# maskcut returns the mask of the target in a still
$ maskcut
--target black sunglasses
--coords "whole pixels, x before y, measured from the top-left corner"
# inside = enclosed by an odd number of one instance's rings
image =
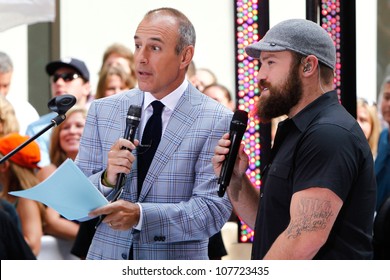
[[[63,73],[59,74],[57,73],[52,76],[52,77],[53,82],[57,82],[61,77],[65,82],[68,82],[81,77],[78,73]]]

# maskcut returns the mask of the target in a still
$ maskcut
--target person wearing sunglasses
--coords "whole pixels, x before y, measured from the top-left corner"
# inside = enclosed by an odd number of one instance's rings
[[[50,78],[51,91],[52,97],[60,96],[66,94],[70,94],[75,96],[77,100],[77,105],[88,108],[88,97],[90,96],[91,88],[89,80],[90,80],[90,73],[84,61],[70,57],[59,60],[49,62],[46,66],[46,71]],[[40,147],[41,155],[41,161],[38,163],[41,168],[50,164],[49,153],[49,147],[51,130],[49,130],[36,139]],[[26,132],[27,135],[31,136],[35,135],[48,125],[57,114],[57,113],[52,112],[40,117],[40,119],[28,125]]]

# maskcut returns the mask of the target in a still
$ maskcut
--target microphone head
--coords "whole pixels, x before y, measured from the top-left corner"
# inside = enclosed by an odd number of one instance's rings
[[[48,108],[52,111],[56,112],[60,115],[62,115],[66,113],[76,102],[76,97],[72,95],[60,95],[62,96],[57,96],[51,99],[48,103]]]
[[[141,106],[134,105],[130,105],[129,109],[128,110],[126,121],[126,123],[134,125],[138,125],[140,121],[141,118],[142,108]]]
[[[246,111],[240,110],[236,110],[232,118],[230,129],[232,131],[236,131],[244,133],[246,129],[248,120],[248,114]]]

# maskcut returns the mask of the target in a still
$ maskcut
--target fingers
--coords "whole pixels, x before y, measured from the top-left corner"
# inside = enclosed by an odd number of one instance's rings
[[[244,149],[245,147],[245,143],[243,142],[241,142],[240,147],[238,154],[238,161],[240,162],[238,170],[239,174],[244,174],[247,169],[248,169],[249,165],[249,160],[248,155],[245,151]]]
[[[231,142],[229,139],[229,133],[225,133],[222,138],[218,140],[218,143],[214,150],[214,156],[212,159],[213,163],[216,164],[221,162],[224,161],[225,157],[225,155],[229,153],[229,149]]]
[[[246,160],[248,159],[248,155],[245,152],[245,144],[246,143],[242,142],[241,141],[238,155],[241,160]]]
[[[96,216],[107,215],[102,222],[105,223],[113,229],[118,230],[127,230],[135,225],[139,223],[140,210],[138,205],[127,201],[119,200],[94,210],[89,213],[90,216]]]
[[[117,230],[125,230],[129,228],[125,228],[125,223],[122,218],[121,218],[118,216],[111,215],[107,217],[106,218],[106,219],[102,221],[105,223],[112,229]]]
[[[226,139],[225,140],[229,139],[230,135],[229,133],[225,133],[222,137],[222,139]]]
[[[226,155],[229,153],[231,142],[229,139],[229,133],[227,133],[222,136],[222,138],[218,140],[218,143],[214,150],[214,155],[211,160],[213,166],[214,172],[216,176],[220,176],[221,168],[223,163],[226,158]],[[239,175],[243,174],[248,167],[248,156],[245,152],[244,147],[245,149],[245,143],[241,142],[233,173]]]
[[[91,211],[90,211],[88,215],[91,217],[95,217],[103,215],[107,215],[112,213],[112,210],[110,210],[110,205],[112,204],[108,204],[108,205],[100,207]]]
[[[135,160],[130,157],[126,157],[128,156],[124,154],[115,154],[117,155],[113,155],[109,156],[107,165],[107,170],[108,174],[107,175],[113,174],[115,176],[119,173],[123,173],[128,174],[130,171],[132,166],[132,162]]]
[[[229,133],[225,133],[222,137],[218,142],[218,146],[227,148],[228,151],[230,146],[231,145],[231,141],[229,140],[230,136],[230,134]]]
[[[216,176],[220,176],[221,167],[224,160],[225,160],[226,156],[229,152],[229,147],[231,143],[229,139],[229,133],[225,133],[222,137],[223,138],[219,139],[217,145],[214,150],[214,154],[211,160],[213,166],[214,172]]]
[[[126,139],[120,138],[115,142],[111,148],[110,152],[108,154],[108,161],[106,170],[107,174],[107,178],[109,182],[114,184],[116,181],[118,173],[123,173],[128,174],[132,167],[132,163],[134,162],[135,158],[131,151],[135,149],[135,144],[130,141]]]
[[[111,148],[111,151],[119,151],[124,147],[130,150],[134,150],[135,149],[135,145],[130,141],[126,139],[122,138],[121,138],[117,140]]]
[[[122,224],[114,224],[110,222],[107,223],[110,228],[116,230],[121,230],[123,226]]]

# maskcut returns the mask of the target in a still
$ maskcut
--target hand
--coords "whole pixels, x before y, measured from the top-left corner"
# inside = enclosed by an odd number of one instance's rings
[[[117,178],[117,173],[122,173],[129,174],[132,167],[132,163],[135,161],[135,157],[130,150],[134,150],[139,141],[135,139],[134,143],[126,139],[121,138],[113,144],[108,155],[108,162],[106,170],[107,179],[110,184],[115,185]],[[123,150],[122,147],[128,148]]]
[[[212,162],[214,170],[216,176],[220,176],[220,174],[223,162],[225,160],[226,156],[229,152],[229,148],[232,142],[229,139],[230,135],[226,132],[218,142],[218,144],[215,148],[214,152],[214,156],[212,158]],[[231,181],[237,180],[241,180],[242,177],[245,173],[248,167],[248,157],[244,150],[244,145],[245,144],[241,143],[238,154],[233,171]]]
[[[88,216],[96,216],[107,215],[102,222],[108,224],[112,229],[119,230],[127,230],[138,224],[140,216],[140,209],[138,205],[124,200],[118,200],[102,207],[96,209],[90,212]]]

